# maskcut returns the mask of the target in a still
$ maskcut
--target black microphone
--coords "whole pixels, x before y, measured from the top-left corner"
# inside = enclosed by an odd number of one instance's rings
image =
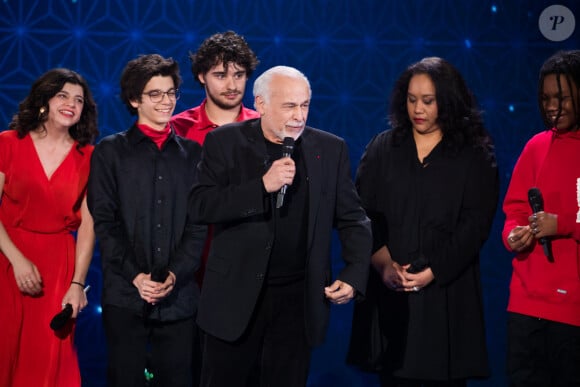
[[[282,150],[282,157],[290,157],[293,152],[295,139],[291,137],[286,137],[283,139]],[[285,183],[281,188],[277,195],[276,208],[282,207],[284,200],[284,196],[287,190],[287,186]]]
[[[72,304],[67,303],[63,309],[53,317],[50,323],[50,328],[54,330],[54,331],[58,331],[62,329],[66,324],[71,317],[73,312]]]
[[[160,283],[164,283],[169,275],[169,270],[164,267],[155,267],[151,272],[151,280]],[[153,310],[154,305],[147,302],[144,303],[143,310],[143,317],[148,318],[151,314]]]
[[[531,187],[528,192],[528,200],[532,210],[534,214],[538,212],[543,211],[544,205],[543,197],[539,189],[535,187]],[[552,253],[551,241],[546,237],[539,238],[539,242],[543,247],[544,252],[549,262],[554,262],[554,259]]]

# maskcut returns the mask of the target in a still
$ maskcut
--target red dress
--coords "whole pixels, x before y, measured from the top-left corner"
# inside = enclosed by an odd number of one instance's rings
[[[74,327],[72,323],[59,336],[49,328],[50,319],[62,309],[62,300],[69,287],[74,273],[75,257],[75,241],[72,234],[80,225],[80,205],[86,186],[93,147],[88,145],[77,151],[75,143],[66,157],[48,180],[30,136],[18,139],[15,131],[10,130],[0,133],[0,172],[4,173],[5,179],[0,206],[0,219],[12,241],[22,253],[38,267],[43,283],[43,292],[37,297],[24,296],[17,287],[12,268],[6,257],[0,252],[0,332],[2,336],[0,347],[0,386],[25,387],[35,386],[52,387],[77,387],[81,384],[77,358],[73,340]]]

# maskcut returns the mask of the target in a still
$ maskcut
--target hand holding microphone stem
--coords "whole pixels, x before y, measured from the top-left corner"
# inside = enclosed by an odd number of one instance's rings
[[[285,185],[291,185],[296,171],[294,161],[290,157],[286,157],[277,160],[273,162],[270,168],[262,178],[265,189],[269,194],[280,190]]]
[[[276,208],[279,208],[283,206],[284,198],[288,185],[292,184],[296,171],[295,161],[291,158],[294,148],[294,139],[291,137],[285,137],[282,146],[282,157],[274,161],[262,179],[265,190],[269,193],[279,191],[276,200]]]
[[[296,170],[294,161],[291,157],[294,149],[294,138],[290,137],[284,137],[282,145],[282,156],[279,160],[274,161],[269,169],[263,177],[263,183],[266,190],[269,193],[280,191],[282,198],[278,194],[277,207],[281,206],[283,202],[283,197],[285,193],[287,185],[292,184]]]
[[[544,253],[548,260],[548,261],[553,262],[554,258],[552,254],[551,240],[546,236],[555,234],[555,230],[551,230],[547,233],[543,226],[545,220],[548,214],[544,213],[544,203],[542,195],[539,189],[535,187],[531,187],[528,192],[528,200],[533,213],[528,219],[530,223],[531,232],[534,234],[535,238],[539,239],[539,243],[543,246]],[[549,214],[553,216],[547,218],[554,220],[553,224],[557,225],[557,218],[554,214]],[[554,227],[548,227],[551,229]]]
[[[68,302],[62,304],[62,310],[55,315],[51,320],[50,324],[50,328],[56,331],[63,329],[67,324],[69,319],[77,317],[78,313],[80,313],[82,308],[79,308],[77,313],[74,312],[74,308],[72,304]],[[73,284],[82,285],[82,289],[85,296],[90,289],[90,285],[85,286],[78,282],[73,281]]]

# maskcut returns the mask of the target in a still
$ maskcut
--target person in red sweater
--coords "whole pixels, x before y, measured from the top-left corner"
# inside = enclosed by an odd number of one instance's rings
[[[514,259],[509,299],[507,365],[510,386],[580,386],[580,165],[577,161],[580,154],[580,50],[557,52],[542,65],[539,81],[539,105],[543,120],[549,129],[532,137],[525,146],[515,166],[503,206],[506,217],[502,235],[503,242],[508,249],[517,254]],[[533,211],[528,201],[528,191],[533,187],[538,188],[543,198],[543,211]]]

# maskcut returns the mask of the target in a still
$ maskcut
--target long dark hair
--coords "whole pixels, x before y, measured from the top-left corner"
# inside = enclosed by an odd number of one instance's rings
[[[543,87],[546,76],[555,74],[559,93],[561,97],[562,91],[561,81],[565,79],[571,93],[570,97],[572,102],[576,120],[576,125],[569,128],[568,130],[578,130],[580,127],[580,107],[577,99],[578,95],[575,96],[574,90],[580,88],[580,50],[571,50],[569,51],[559,51],[546,60],[541,68],[539,77],[538,92],[538,99],[539,109],[547,129],[551,129],[554,125],[547,115],[542,102],[543,98]],[[560,98],[558,112],[556,122],[561,114],[562,105],[562,101]]]
[[[96,104],[93,98],[87,82],[81,75],[69,69],[63,68],[56,68],[50,70],[45,73],[34,82],[29,93],[19,105],[19,111],[13,117],[9,125],[9,129],[16,130],[19,138],[22,138],[31,131],[33,131],[40,127],[44,128],[44,124],[48,118],[49,108],[48,101],[61,91],[66,83],[78,85],[82,86],[84,97],[84,102],[83,107],[79,121],[74,125],[69,128],[69,133],[72,138],[78,142],[77,150],[88,144],[93,143],[99,133],[97,125],[97,113]]]
[[[490,155],[493,155],[493,143],[484,126],[481,113],[477,105],[476,99],[468,87],[462,76],[456,68],[444,59],[436,57],[428,57],[411,65],[404,71],[396,82],[391,97],[389,116],[389,121],[394,133],[395,144],[400,143],[404,137],[412,134],[412,126],[407,109],[408,87],[412,77],[419,74],[425,74],[430,77],[435,87],[438,112],[438,124],[442,132],[442,144],[446,150],[457,152],[466,145],[481,148]]]

